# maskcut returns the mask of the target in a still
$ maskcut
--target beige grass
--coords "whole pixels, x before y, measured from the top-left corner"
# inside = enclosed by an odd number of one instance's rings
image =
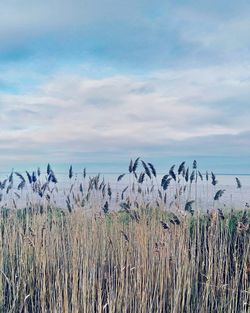
[[[212,312],[245,313],[249,312],[250,289],[249,248],[249,234],[246,228],[230,229],[231,218],[220,219],[217,215],[200,219],[179,215],[181,225],[171,224],[167,217],[155,213],[147,214],[140,213],[140,220],[137,222],[120,213],[111,213],[107,216],[99,215],[91,216],[78,211],[68,215],[48,214],[32,214],[19,219],[13,212],[7,219],[1,219],[0,248],[0,267],[1,271],[0,290],[2,312],[10,312],[37,313],[41,312],[56,313],[62,312],[87,313],[97,312],[138,313],[170,312],[177,313]],[[159,221],[163,218],[169,225],[169,229],[164,229]]]

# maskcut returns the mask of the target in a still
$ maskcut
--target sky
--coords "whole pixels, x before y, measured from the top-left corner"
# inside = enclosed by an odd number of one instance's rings
[[[197,158],[204,168],[214,166],[218,172],[233,173],[250,173],[250,96],[250,1],[216,0],[175,1],[121,0],[9,0],[0,2],[0,169],[43,165],[49,162],[61,168],[72,163],[79,167],[87,164],[93,169],[118,170],[138,155],[163,169],[170,163],[183,159]]]

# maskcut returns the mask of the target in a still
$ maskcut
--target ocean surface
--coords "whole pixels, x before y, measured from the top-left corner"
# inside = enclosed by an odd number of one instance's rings
[[[14,182],[12,187],[8,191],[9,181],[7,181],[5,188],[0,191],[1,199],[0,205],[3,207],[12,207],[19,208],[27,205],[27,201],[36,202],[42,204],[48,195],[50,203],[61,208],[66,208],[69,198],[73,207],[76,198],[81,202],[88,192],[89,180],[99,174],[99,186],[103,181],[106,186],[106,195],[103,199],[101,189],[92,192],[92,199],[98,209],[108,198],[107,191],[109,185],[112,193],[110,204],[111,209],[118,209],[120,203],[129,197],[131,199],[141,204],[154,201],[157,201],[167,208],[179,206],[183,208],[186,202],[195,200],[194,206],[203,210],[208,210],[219,208],[242,208],[247,207],[250,203],[250,175],[246,174],[216,174],[217,185],[213,186],[211,182],[211,174],[209,174],[209,180],[207,181],[203,172],[203,182],[199,177],[196,186],[185,183],[184,179],[178,184],[173,179],[165,192],[161,187],[161,180],[164,173],[158,173],[156,178],[150,180],[145,176],[144,184],[139,184],[133,175],[126,174],[121,181],[117,181],[118,176],[123,172],[114,172],[110,173],[104,172],[86,172],[85,179],[82,171],[80,172],[73,172],[73,176],[70,180],[67,172],[59,172],[55,173],[57,183],[50,183],[48,188],[44,194],[43,198],[39,197],[38,192],[33,192],[31,186],[28,182],[26,173],[21,172],[26,181],[25,187],[22,190],[18,189],[20,178],[14,174]],[[47,178],[46,174],[41,174],[38,178],[40,187],[46,182]],[[224,190],[222,195],[216,202],[214,199],[215,195],[219,190]],[[237,185],[236,177],[240,180],[241,188]],[[123,199],[121,197],[122,191],[126,189]],[[158,189],[161,192],[162,198],[160,198]]]

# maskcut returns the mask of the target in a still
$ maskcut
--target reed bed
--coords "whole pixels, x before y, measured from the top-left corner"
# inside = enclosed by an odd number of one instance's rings
[[[142,162],[143,172],[137,173],[139,159],[130,162],[128,171],[129,185],[118,193],[114,193],[109,183],[100,180],[100,176],[90,177],[87,182],[83,172],[83,181],[75,181],[72,166],[69,170],[69,178],[72,186],[66,195],[66,207],[59,207],[53,199],[57,186],[57,179],[49,166],[45,182],[34,172],[28,175],[28,183],[22,174],[16,174],[21,181],[19,190],[21,197],[26,184],[26,206],[20,207],[16,204],[11,208],[2,203],[0,215],[0,312],[40,313],[93,313],[97,312],[108,313],[180,313],[209,312],[250,313],[250,237],[249,220],[250,216],[248,203],[242,210],[231,209],[223,210],[220,200],[225,190],[217,188],[217,182],[214,173],[205,175],[205,187],[208,182],[214,187],[212,198],[213,208],[200,208],[197,204],[197,184],[199,177],[203,176],[198,170],[195,161],[190,172],[183,162],[175,172],[173,167],[159,180],[154,166],[150,163]],[[11,188],[2,188],[6,196],[14,196],[13,172],[7,180]],[[174,193],[167,193],[170,184],[174,184]],[[124,177],[124,173],[117,178],[118,184]],[[238,189],[242,189],[240,181],[236,180]],[[204,196],[208,194],[204,188]]]
[[[123,212],[89,216],[80,211],[64,215],[59,212],[52,214],[26,214],[22,216],[12,213],[1,219],[0,250],[1,288],[1,312],[142,312],[249,312],[250,288],[249,230],[246,213],[231,213],[226,216],[217,213],[195,217],[155,211],[146,212],[142,210],[137,213],[137,220]]]

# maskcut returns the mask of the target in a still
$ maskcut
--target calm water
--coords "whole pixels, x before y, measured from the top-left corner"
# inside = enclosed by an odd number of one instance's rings
[[[234,207],[245,207],[246,202],[250,204],[250,175],[216,175],[218,182],[217,186],[212,186],[210,179],[208,184],[206,181],[200,182],[199,180],[197,191],[197,205],[207,209],[208,208],[212,208],[217,205],[221,206]],[[109,182],[111,186],[113,192],[120,192],[129,185],[133,182],[133,179],[129,179],[129,175],[124,176],[121,182],[117,182],[118,173],[101,173],[100,176],[100,180],[105,179],[105,182]],[[172,201],[176,192],[176,186],[173,182],[169,187],[167,191],[168,197],[168,203],[170,204]],[[215,193],[220,189],[226,190],[225,191],[219,202],[214,202],[213,200]],[[69,189],[68,181],[65,176],[61,173],[61,183],[62,189],[64,188]],[[157,190],[157,184],[160,185],[161,179],[163,174],[159,172],[157,180],[154,181],[155,189],[155,193],[152,194],[155,195]],[[239,178],[242,185],[241,189],[237,188],[235,177]],[[195,199],[195,191],[193,185],[189,199]],[[145,181],[143,185],[146,189],[146,186],[150,187],[151,183]],[[182,197],[182,201],[184,204],[187,199],[184,194]],[[98,174],[94,172],[92,173],[88,173],[89,176],[96,175]],[[82,174],[80,172],[77,179],[81,179]]]
[[[239,175],[215,175],[219,183],[215,186],[211,186],[211,177],[208,182],[199,180],[198,184],[197,193],[193,185],[190,192],[187,192],[181,195],[181,203],[184,205],[186,201],[197,199],[196,205],[204,209],[211,209],[215,207],[245,207],[246,202],[250,204],[250,175]],[[97,172],[88,172],[85,181],[83,179],[83,172],[74,173],[73,179],[69,180],[67,172],[61,172],[55,173],[58,181],[56,185],[58,191],[54,197],[54,201],[61,207],[66,207],[66,198],[73,184],[72,190],[75,195],[80,194],[79,188],[81,181],[86,191],[88,183],[88,178],[97,175]],[[13,198],[17,206],[18,207],[24,205],[27,198],[27,193],[33,200],[37,200],[33,195],[31,196],[30,188],[26,186],[24,190],[21,192],[16,189],[17,185],[20,181],[19,178],[14,175],[14,185],[12,190],[7,195],[5,190],[1,190],[2,196],[1,206],[13,206]],[[121,194],[121,191],[129,185],[126,196],[129,194],[134,178],[126,174],[120,182],[117,182],[118,172],[112,173],[100,173],[100,183],[104,177],[106,183],[110,183],[112,191],[112,198],[116,198],[117,193]],[[176,193],[177,187],[176,183],[172,182],[167,191],[167,204],[168,206],[172,204]],[[158,173],[158,177],[153,183],[155,187],[153,192],[149,195],[145,195],[145,199],[149,201],[153,198],[155,199],[158,195],[157,188],[160,184],[163,173]],[[215,193],[220,189],[226,190],[219,201],[214,202],[213,200]],[[152,181],[146,179],[142,186],[143,191],[147,188],[151,189],[152,185]],[[235,178],[237,176],[240,180],[242,185],[242,189],[238,189]],[[47,179],[43,173],[40,178],[43,183]],[[141,201],[140,196],[137,200]],[[38,201],[42,200],[37,197]],[[21,196],[19,199],[17,195]]]

